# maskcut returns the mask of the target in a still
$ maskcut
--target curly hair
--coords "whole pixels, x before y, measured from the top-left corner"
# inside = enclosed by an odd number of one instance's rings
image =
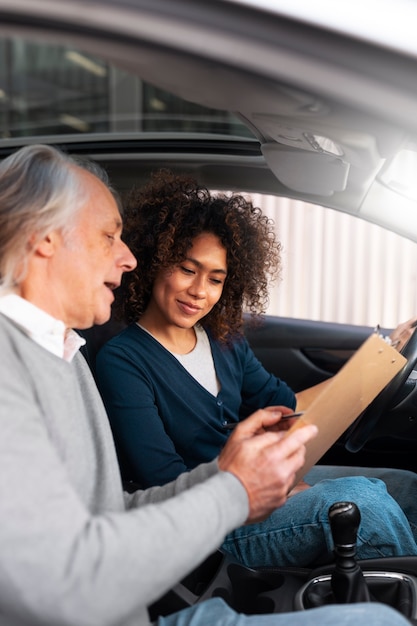
[[[161,170],[152,174],[150,181],[144,187],[132,189],[125,199],[125,225],[123,238],[137,259],[137,268],[124,276],[121,288],[116,295],[115,312],[127,323],[136,322],[144,312],[150,300],[155,279],[159,272],[183,262],[197,235],[207,232],[217,236],[227,251],[227,275],[220,300],[200,322],[216,338],[223,341],[242,332],[244,310],[255,317],[264,312],[268,303],[268,282],[279,275],[281,267],[280,260],[281,245],[276,237],[272,220],[263,215],[260,209],[253,206],[252,202],[241,195],[214,194],[187,175],[176,175],[167,170]]]

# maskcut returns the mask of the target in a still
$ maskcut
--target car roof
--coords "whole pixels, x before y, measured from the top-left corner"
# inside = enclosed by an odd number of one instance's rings
[[[56,136],[38,134],[27,137],[4,138],[0,143],[0,155],[24,143],[46,140],[101,160],[125,187],[146,177],[156,166],[191,171],[200,181],[212,187],[267,192],[331,207],[371,221],[417,241],[416,191],[397,176],[405,172],[403,157],[413,177],[417,130],[417,43],[410,34],[417,7],[406,0],[340,3],[334,12],[328,2],[207,0],[113,0],[58,3],[54,0],[0,0],[0,35],[36,38],[41,42],[67,44],[94,55],[182,99],[208,109],[229,112],[244,125],[235,124],[234,133],[122,132]]]
[[[417,51],[417,44],[414,25],[417,17],[417,4],[412,0],[344,0],[337,0],[337,11],[332,0],[316,0],[312,2],[308,0],[225,0],[223,1],[254,8],[258,10],[264,10],[273,14],[289,17],[331,31],[367,41],[383,47],[415,55]]]

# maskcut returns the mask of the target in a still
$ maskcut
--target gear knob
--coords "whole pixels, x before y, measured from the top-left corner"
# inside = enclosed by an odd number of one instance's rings
[[[360,512],[355,503],[351,502],[337,502],[330,507],[328,515],[335,548],[354,548],[356,545],[357,535],[361,519]]]
[[[331,585],[336,602],[345,603],[370,601],[370,595],[362,572],[356,560],[356,541],[361,518],[358,507],[352,502],[337,502],[330,507],[328,514],[334,544],[335,568],[332,574]]]

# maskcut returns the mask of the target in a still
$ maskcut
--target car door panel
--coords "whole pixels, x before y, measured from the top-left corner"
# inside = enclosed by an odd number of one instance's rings
[[[245,333],[253,350],[266,369],[287,382],[296,392],[318,383],[329,378],[335,374],[365,340],[374,329],[367,326],[362,326],[288,318],[273,316],[265,316],[262,320],[253,325],[247,319]]]

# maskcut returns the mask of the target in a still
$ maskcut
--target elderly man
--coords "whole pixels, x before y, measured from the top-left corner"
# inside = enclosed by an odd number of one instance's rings
[[[0,624],[11,626],[59,625],[136,626],[149,624],[147,606],[162,595],[220,545],[226,533],[245,522],[254,522],[284,503],[295,473],[303,463],[306,442],[317,434],[310,425],[287,437],[268,428],[282,417],[278,410],[258,411],[235,431],[219,458],[184,475],[168,485],[127,495],[123,491],[108,420],[89,370],[78,350],[82,341],[74,331],[105,322],[109,318],[114,289],[119,285],[122,274],[135,266],[135,259],[121,239],[122,221],[116,197],[101,172],[91,164],[79,162],[48,146],[32,146],[20,150],[0,164],[0,353],[2,357],[0,420]],[[397,612],[378,604],[323,608],[296,614],[253,616],[238,615],[219,599],[213,599],[160,620],[159,625],[177,626],[211,624],[253,626],[330,625],[343,620],[343,624],[400,626],[407,623]]]

